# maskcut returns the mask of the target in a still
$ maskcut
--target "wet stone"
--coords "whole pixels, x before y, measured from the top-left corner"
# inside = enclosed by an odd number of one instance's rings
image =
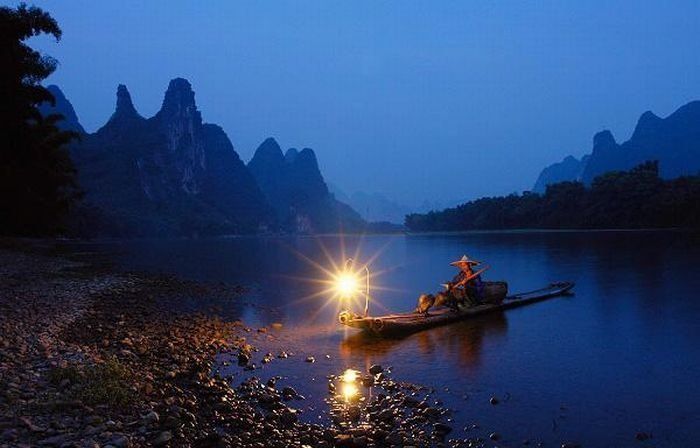
[[[355,405],[354,406],[350,406],[347,411],[348,418],[353,421],[355,421],[359,419],[361,415],[361,410],[359,406]]]
[[[290,426],[292,425],[298,421],[298,417],[296,411],[291,409],[286,408],[281,414],[280,416],[280,420],[284,426]]]
[[[297,398],[298,394],[297,392],[294,388],[290,386],[285,386],[282,390],[282,394],[285,399]]]
[[[7,441],[13,441],[17,439],[19,435],[19,431],[15,428],[12,428],[4,430],[0,436],[0,440]]]
[[[109,444],[117,448],[125,448],[129,446],[129,442],[127,438],[122,434],[114,434],[110,439],[108,443]]]
[[[433,425],[433,428],[435,432],[445,435],[450,433],[451,431],[452,433],[452,427],[446,424],[438,422]]]
[[[37,443],[42,446],[60,446],[64,444],[69,438],[69,434],[60,434],[58,435],[52,436],[41,440]]]
[[[336,447],[352,447],[352,436],[348,434],[340,434],[336,436],[335,435],[334,443]]]
[[[399,445],[403,443],[403,438],[399,433],[395,432],[391,432],[386,436],[385,441],[390,444],[393,445]]]
[[[365,435],[357,437],[353,437],[352,442],[354,447],[359,448],[365,448],[368,444],[368,439]]]
[[[160,433],[151,441],[151,442],[153,446],[162,446],[168,443],[173,437],[172,432],[168,431],[164,431]]]
[[[373,375],[378,375],[378,374],[383,372],[384,368],[380,365],[374,364],[376,365],[372,365],[369,369],[369,373]]]
[[[237,358],[239,366],[240,365],[247,365],[250,360],[250,356],[248,354],[241,352],[243,353],[239,353]]]
[[[154,411],[152,411],[148,413],[142,418],[142,424],[148,425],[156,423],[160,420],[159,414]]]

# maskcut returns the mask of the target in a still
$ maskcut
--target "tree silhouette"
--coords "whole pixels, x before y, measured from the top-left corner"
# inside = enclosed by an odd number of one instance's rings
[[[28,38],[42,34],[50,34],[58,41],[61,36],[61,31],[56,21],[42,9],[21,4],[16,9],[0,6],[0,60],[4,62],[0,74],[0,169],[0,234],[39,235],[59,232],[70,207],[80,194],[75,181],[75,170],[68,153],[67,145],[78,134],[60,130],[55,124],[64,117],[58,115],[42,117],[37,106],[43,102],[55,103],[54,97],[40,83],[55,70],[57,63],[53,58],[39,53],[24,43]]]
[[[628,171],[612,171],[595,178],[589,189],[579,182],[563,182],[549,185],[543,195],[528,192],[518,195],[478,199],[443,211],[424,214],[411,214],[406,217],[406,226],[412,231],[456,231],[478,229],[553,228],[666,228],[675,227],[700,228],[700,175],[682,177],[671,180],[664,180],[659,177],[658,161],[648,161]]]

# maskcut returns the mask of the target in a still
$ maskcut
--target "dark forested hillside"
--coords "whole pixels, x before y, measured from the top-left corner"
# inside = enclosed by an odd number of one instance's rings
[[[274,139],[265,140],[247,167],[241,160],[223,129],[215,124],[204,123],[195,102],[195,95],[188,80],[177,78],[169,83],[160,112],[147,119],[137,112],[126,86],[118,85],[115,111],[105,125],[92,135],[84,131],[72,106],[57,86],[49,86],[56,99],[55,104],[41,104],[41,110],[44,115],[59,113],[67,117],[60,125],[81,135],[81,141],[72,145],[71,154],[77,168],[79,182],[85,193],[84,201],[75,208],[70,220],[73,233],[79,236],[195,235],[200,234],[251,233],[264,230],[310,233],[363,229],[366,223],[351,207],[335,200],[328,190],[313,151],[307,148],[299,152],[292,148],[284,155]]]
[[[406,226],[413,231],[454,231],[480,229],[508,229],[531,228],[561,229],[572,228],[645,228],[700,227],[700,176],[688,176],[666,181],[660,177],[658,162],[644,163],[628,171],[615,171],[596,177],[589,188],[580,182],[567,181],[549,185],[543,195],[527,192],[523,194],[478,199],[444,211],[407,215]]]
[[[86,192],[84,202],[74,215],[78,234],[100,234],[117,236],[152,235],[186,235],[254,232],[267,223],[268,207],[261,192],[222,129],[215,125],[204,123],[195,102],[195,95],[188,81],[178,77],[170,82],[160,110],[154,117],[144,118],[137,112],[126,86],[118,85],[115,110],[108,122],[94,134],[84,134],[80,143],[73,146],[71,153],[77,167],[80,184]],[[69,103],[60,93],[56,107],[70,108],[70,115],[75,116]]]

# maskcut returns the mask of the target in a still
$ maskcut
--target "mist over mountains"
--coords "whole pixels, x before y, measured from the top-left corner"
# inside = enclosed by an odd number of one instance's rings
[[[466,201],[468,199],[453,199],[435,198],[431,200],[425,200],[418,203],[410,204],[399,202],[381,193],[377,192],[356,191],[350,194],[348,194],[335,184],[329,184],[329,188],[332,194],[340,201],[349,205],[360,214],[365,219],[372,222],[382,222],[403,225],[406,215],[413,213],[424,213],[455,206]]]
[[[215,124],[204,123],[196,105],[194,92],[188,80],[177,78],[170,81],[160,109],[153,117],[145,118],[138,113],[126,86],[118,85],[115,111],[105,125],[91,135],[84,131],[72,106],[57,86],[48,87],[56,99],[55,107],[45,103],[41,108],[42,114],[59,113],[66,116],[60,127],[78,132],[82,140],[72,145],[71,152],[85,196],[83,203],[74,213],[73,226],[79,234],[116,236],[237,234],[273,231],[304,233],[332,232],[340,229],[359,230],[365,225],[364,220],[348,206],[336,200],[329,192],[318,166],[314,151],[307,147],[299,152],[290,148],[285,157],[274,138],[265,140],[247,167],[240,158],[223,129]]]
[[[411,207],[393,200],[382,194],[376,192],[370,193],[362,191],[357,191],[351,194],[346,194],[339,186],[330,184],[329,188],[331,192],[336,198],[344,203],[349,204],[353,209],[357,211],[367,220],[377,222],[385,222],[397,224],[402,224],[406,215],[414,211]]]
[[[543,193],[547,185],[565,181],[581,181],[588,186],[598,176],[607,172],[628,170],[644,161],[659,160],[659,173],[662,178],[670,179],[685,175],[693,175],[700,172],[700,101],[693,101],[681,107],[666,118],[660,118],[650,111],[644,112],[640,117],[631,138],[619,145],[610,131],[604,130],[594,135],[592,152],[579,160],[572,156],[568,156],[562,161],[546,167],[540,174],[533,188],[534,192]]]

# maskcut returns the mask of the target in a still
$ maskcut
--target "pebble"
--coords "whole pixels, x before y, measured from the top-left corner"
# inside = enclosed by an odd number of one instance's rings
[[[84,419],[84,423],[90,425],[95,425],[99,424],[103,422],[103,418],[97,415],[90,415]]]
[[[52,436],[41,440],[37,443],[42,446],[60,446],[68,440],[69,436],[68,434],[60,434],[58,435]]]
[[[142,424],[147,425],[153,424],[159,422],[160,419],[159,414],[154,411],[152,411],[148,413],[142,418]]]
[[[352,447],[352,436],[348,434],[338,434],[334,439],[334,445],[337,447]]]
[[[452,427],[446,424],[438,422],[433,425],[433,430],[444,435],[448,434],[452,431]]]
[[[0,436],[1,439],[5,441],[13,441],[17,439],[19,435],[19,431],[15,428],[12,428],[4,430]]]
[[[242,353],[239,353],[237,358],[239,366],[240,365],[247,365],[250,360],[250,356],[246,353]]]
[[[122,434],[117,434],[112,436],[108,443],[109,444],[117,448],[124,448],[129,446],[129,442],[127,438]]]
[[[172,433],[169,431],[163,431],[158,434],[150,443],[154,446],[162,446],[169,442],[173,437]]]
[[[297,391],[292,387],[290,386],[285,386],[282,390],[282,394],[285,399],[289,399],[297,397],[298,395]]]
[[[377,375],[383,372],[384,368],[380,365],[374,364],[376,365],[372,365],[369,369],[369,373],[373,375]]]

